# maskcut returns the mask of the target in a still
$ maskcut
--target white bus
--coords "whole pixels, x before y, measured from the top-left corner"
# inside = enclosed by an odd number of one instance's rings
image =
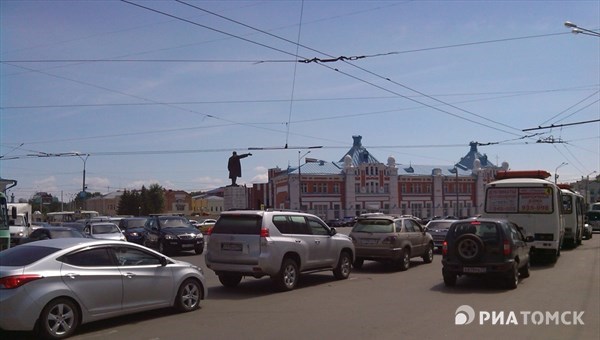
[[[524,229],[527,235],[534,236],[534,241],[531,245],[531,252],[532,258],[538,258],[536,255],[547,256],[553,263],[560,254],[565,232],[562,210],[562,197],[561,189],[552,182],[544,180],[551,176],[547,171],[536,170],[532,171],[502,171],[497,173],[496,180],[486,185],[485,202],[483,217],[509,219]]]
[[[574,248],[582,243],[584,222],[585,203],[583,195],[573,191],[569,185],[558,184],[562,191],[562,200],[565,228],[564,243]]]
[[[59,224],[63,222],[73,222],[82,219],[88,219],[99,216],[99,213],[96,211],[91,211],[82,210],[78,211],[73,211],[51,212],[46,214],[46,219],[48,223],[53,224]]]

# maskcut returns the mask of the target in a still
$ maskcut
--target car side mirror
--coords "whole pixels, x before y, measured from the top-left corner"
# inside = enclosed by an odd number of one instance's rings
[[[337,234],[337,230],[336,229],[332,227],[331,229],[330,227],[330,236],[333,236]]]
[[[166,266],[167,264],[167,259],[163,256],[161,256],[159,261],[160,261],[161,266]]]
[[[530,242],[534,242],[534,237],[532,236],[528,236],[525,238],[525,242],[532,243]]]

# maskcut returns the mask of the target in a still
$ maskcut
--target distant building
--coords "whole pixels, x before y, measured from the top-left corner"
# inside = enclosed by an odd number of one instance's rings
[[[100,215],[105,216],[116,216],[118,213],[118,208],[121,196],[123,192],[121,191],[114,191],[116,192],[111,192],[104,195],[93,197],[86,200],[86,210],[97,211]]]
[[[192,198],[190,194],[184,191],[180,190],[165,190],[164,193],[165,204],[164,209],[164,213],[169,214],[181,214],[186,216],[190,216],[193,212],[192,207]]]
[[[193,215],[208,216],[213,217],[218,217],[223,210],[224,202],[224,198],[221,196],[207,194],[193,196],[192,199]]]
[[[353,136],[353,146],[337,162],[309,159],[303,164],[283,170],[278,168],[269,169],[269,183],[254,185],[251,196],[250,207],[258,209],[262,206],[276,208],[308,211],[328,220],[350,216],[356,216],[362,213],[377,211],[396,214],[412,215],[422,218],[451,215],[463,217],[479,214],[483,206],[485,184],[493,180],[496,172],[501,168],[491,163],[486,156],[477,152],[477,143],[472,142],[468,154],[454,165],[429,165],[397,164],[395,158],[390,156],[385,164],[378,161],[362,144],[362,136]],[[502,168],[508,169],[508,164],[504,163]]]

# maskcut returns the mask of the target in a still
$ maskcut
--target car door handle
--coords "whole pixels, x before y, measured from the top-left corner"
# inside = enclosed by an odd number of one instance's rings
[[[72,279],[75,279],[81,275],[74,273],[67,273],[66,276]]]
[[[318,244],[316,245],[320,244],[320,240],[315,240],[315,244]]]
[[[300,240],[295,240],[296,243],[302,243],[302,241]]]
[[[128,272],[124,274],[124,276],[130,279],[136,276],[134,273]]]

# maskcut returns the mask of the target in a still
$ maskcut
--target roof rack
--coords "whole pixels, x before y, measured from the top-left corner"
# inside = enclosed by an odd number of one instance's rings
[[[498,171],[494,177],[498,180],[503,179],[526,178],[542,179],[546,179],[552,175],[544,170],[527,170],[511,171],[505,170],[507,171]]]

